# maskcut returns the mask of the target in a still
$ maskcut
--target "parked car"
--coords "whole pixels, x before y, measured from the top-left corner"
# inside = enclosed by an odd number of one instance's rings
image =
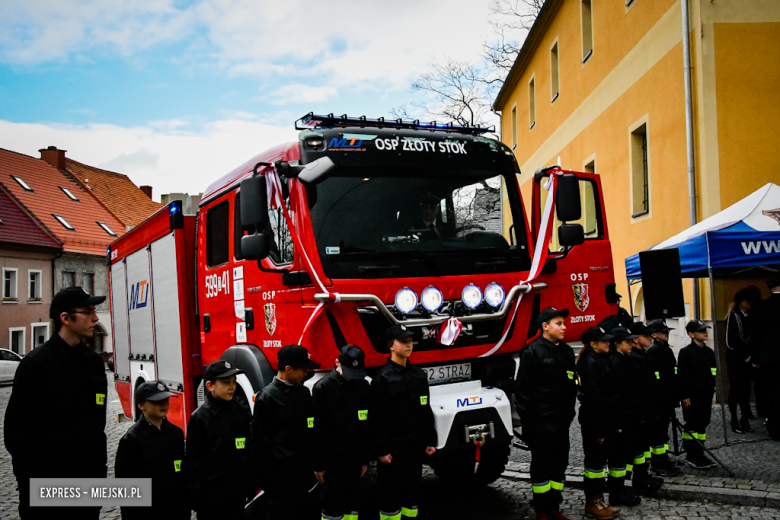
[[[8,349],[0,349],[0,382],[13,382],[16,370],[22,358],[23,357]]]

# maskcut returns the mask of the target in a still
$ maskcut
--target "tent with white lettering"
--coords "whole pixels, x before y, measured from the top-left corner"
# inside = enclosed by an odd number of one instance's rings
[[[708,277],[711,268],[716,274],[729,274],[735,271],[756,266],[775,266],[780,264],[780,185],[769,183],[758,190],[724,210],[649,249],[652,250],[678,248],[683,277],[693,278]],[[632,280],[642,278],[638,253],[625,260],[627,279]]]

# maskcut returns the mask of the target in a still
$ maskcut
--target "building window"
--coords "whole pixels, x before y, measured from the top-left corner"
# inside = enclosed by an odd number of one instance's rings
[[[3,292],[2,297],[4,301],[15,301],[18,299],[17,286],[17,268],[3,268]]]
[[[632,218],[636,218],[649,212],[649,178],[648,155],[647,123],[644,123],[632,131],[630,136],[631,148],[631,178],[632,200]]]
[[[591,0],[581,0],[581,22],[583,62],[584,63],[589,59],[593,52],[593,38],[592,15],[592,9]]]
[[[111,236],[116,237],[116,233],[111,230],[107,224],[101,222],[97,222],[98,225]]]
[[[43,345],[47,341],[49,337],[49,323],[33,323],[31,326],[32,333],[31,344],[31,349],[33,349]]]
[[[557,41],[552,48],[550,57],[551,67],[551,102],[554,102],[558,98],[560,93],[559,82],[559,67],[558,44]]]
[[[517,110],[516,106],[513,106],[511,114],[512,144],[512,150],[516,149],[517,143]]]
[[[71,271],[62,271],[62,290],[67,288],[76,286],[75,277],[75,272]]]
[[[91,272],[84,272],[83,275],[83,283],[82,288],[86,291],[91,295],[95,295],[95,274]]]
[[[586,163],[583,167],[583,172],[588,173],[595,174],[596,172],[596,166],[595,159]]]
[[[226,201],[214,207],[208,211],[206,224],[207,232],[207,266],[212,267],[222,265],[227,263],[229,259],[229,206]]]
[[[535,80],[533,77],[529,83],[529,120],[530,128],[533,128],[535,124]]]
[[[68,188],[62,187],[60,185],[60,189],[72,200],[75,201],[79,201],[79,200]]]
[[[11,175],[11,176],[23,189],[27,191],[32,192],[34,191],[22,178],[17,176]]]
[[[33,300],[40,301],[42,297],[42,270],[28,270],[28,300]]]
[[[26,329],[24,328],[14,327],[9,329],[9,349],[18,354],[24,354],[25,336]],[[4,356],[3,360],[11,360]],[[7,352],[3,352],[3,354],[8,354]]]
[[[53,214],[52,215],[53,217],[68,230],[71,231],[75,231],[75,228],[68,223],[66,219],[59,215]]]

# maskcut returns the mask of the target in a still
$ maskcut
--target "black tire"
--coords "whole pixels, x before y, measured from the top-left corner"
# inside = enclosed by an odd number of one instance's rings
[[[505,469],[508,462],[510,451],[510,442],[493,442],[489,439],[485,446],[481,447],[480,462],[476,475],[474,471],[476,456],[476,450],[474,446],[451,453],[437,454],[431,464],[435,474],[444,484],[455,487],[470,486],[475,484],[479,486],[487,486],[500,478]]]

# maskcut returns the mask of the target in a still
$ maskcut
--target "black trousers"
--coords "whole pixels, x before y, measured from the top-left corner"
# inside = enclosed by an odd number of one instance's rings
[[[610,494],[615,493],[621,493],[624,488],[624,482],[627,475],[627,469],[629,462],[629,452],[627,438],[627,432],[623,429],[620,433],[613,431],[608,439],[607,454],[608,478],[608,489]]]
[[[670,463],[668,456],[669,444],[669,429],[672,415],[674,414],[674,407],[670,407],[661,410],[658,417],[652,420],[648,426],[648,438],[652,460],[653,467],[658,468],[668,467]]]
[[[352,454],[344,453],[330,458],[327,462],[324,477],[324,494],[322,512],[322,518],[326,520],[333,518],[342,518],[357,519],[359,513],[360,497],[360,475],[363,464]]]
[[[531,477],[533,493],[533,507],[537,514],[549,513],[558,510],[563,500],[562,494],[565,478],[565,473],[568,463],[570,445],[569,438],[569,421],[562,424],[536,424],[532,426],[530,437],[530,445],[532,458],[531,465]]]
[[[311,518],[314,507],[310,501],[309,490],[316,485],[316,480],[312,471],[307,468],[295,465],[291,467],[274,468],[273,473],[264,486],[265,494],[267,498],[268,519],[302,520]]]
[[[17,477],[17,482],[19,493],[19,507],[18,509],[21,520],[98,520],[100,513],[101,507],[30,507],[30,482],[28,478],[21,477]]]
[[[710,422],[712,409],[712,400],[714,392],[705,392],[698,395],[694,395],[690,397],[691,404],[687,409],[683,407],[683,417],[685,421],[685,430],[683,433],[683,444],[688,457],[696,458],[703,455],[704,451],[702,447],[699,443],[704,444],[706,440],[706,429]]]
[[[582,426],[582,434],[584,458],[584,490],[586,498],[592,498],[602,494],[606,491],[606,477],[608,473],[616,476],[614,478],[625,477],[625,452],[619,444],[618,434],[613,430],[607,433],[600,433],[587,426]],[[603,442],[599,442],[600,438],[604,438]]]
[[[392,462],[387,464],[378,461],[378,481],[380,489],[380,515],[394,516],[400,514],[410,517],[415,517],[418,510],[418,491],[421,483],[423,459],[425,447],[415,444],[399,444],[391,448]]]
[[[760,366],[760,377],[762,384],[764,407],[766,414],[768,431],[771,437],[775,440],[780,440],[780,386],[776,382],[779,366],[775,365]]]
[[[736,362],[728,363],[728,376],[730,387],[728,401],[732,424],[736,425],[740,423],[737,418],[737,407],[740,410],[743,424],[747,422],[747,418],[750,414],[751,374],[752,365],[740,361]]]

